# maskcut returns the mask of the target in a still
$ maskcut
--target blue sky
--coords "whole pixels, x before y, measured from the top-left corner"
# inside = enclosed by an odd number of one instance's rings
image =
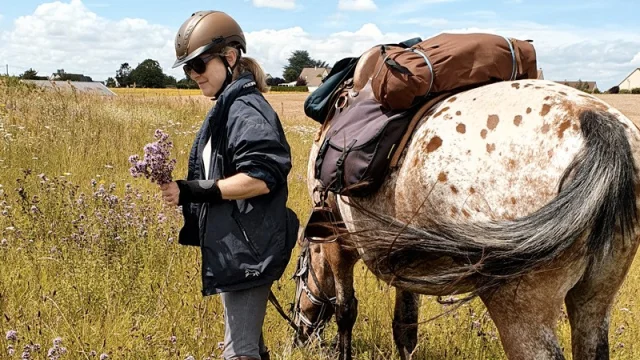
[[[280,75],[289,53],[296,49],[307,49],[313,57],[332,63],[343,57],[356,55],[380,42],[397,42],[416,35],[426,38],[442,32],[491,32],[523,39],[533,39],[538,53],[538,62],[548,80],[596,80],[602,90],[615,85],[640,64],[640,27],[636,18],[640,12],[640,2],[628,0],[591,1],[475,0],[247,0],[227,1],[165,0],[149,1],[97,0],[64,0],[56,2],[23,0],[0,8],[0,64],[9,64],[11,73],[19,73],[32,66],[42,74],[50,74],[60,67],[69,72],[83,72],[99,81],[114,75],[120,63],[127,61],[134,66],[149,56],[159,61],[167,73],[180,77],[180,70],[171,70],[173,38],[178,27],[194,10],[215,9],[227,12],[237,19],[247,34],[249,41],[249,55],[257,58],[269,73]]]

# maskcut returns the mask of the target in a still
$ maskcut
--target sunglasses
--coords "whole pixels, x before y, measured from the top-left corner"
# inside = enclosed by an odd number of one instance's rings
[[[198,74],[202,74],[206,71],[206,67],[207,63],[217,56],[217,54],[204,54],[206,55],[199,56],[187,62],[183,67],[184,72],[188,76],[190,76],[192,70]]]

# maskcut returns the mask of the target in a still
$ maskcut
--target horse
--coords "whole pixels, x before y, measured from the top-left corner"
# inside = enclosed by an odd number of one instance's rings
[[[375,276],[397,289],[393,325],[394,340],[402,359],[409,359],[417,344],[418,296],[422,295],[441,296],[467,294],[463,302],[479,296],[496,326],[502,347],[508,359],[564,359],[555,330],[564,303],[567,307],[574,359],[609,359],[609,318],[613,301],[628,272],[640,243],[637,218],[640,183],[637,173],[640,163],[640,129],[618,110],[593,95],[549,80],[525,79],[488,84],[454,94],[434,105],[420,120],[402,153],[397,168],[390,170],[376,193],[360,198],[329,195],[322,218],[335,221],[333,241],[316,243],[299,238],[300,253],[295,278],[294,320],[298,325],[296,343],[304,344],[321,331],[334,313],[338,329],[337,340],[340,359],[351,359],[351,335],[357,316],[357,301],[353,285],[353,267],[360,258]],[[309,195],[315,205],[321,202],[314,173],[316,156],[328,127],[324,126],[312,144],[309,154],[307,177]],[[357,68],[353,83],[361,87],[369,80],[365,70]]]

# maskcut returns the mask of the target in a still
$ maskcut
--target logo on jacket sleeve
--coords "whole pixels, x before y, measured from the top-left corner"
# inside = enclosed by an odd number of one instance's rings
[[[259,270],[255,269],[245,269],[245,277],[257,277],[261,275],[261,273]]]

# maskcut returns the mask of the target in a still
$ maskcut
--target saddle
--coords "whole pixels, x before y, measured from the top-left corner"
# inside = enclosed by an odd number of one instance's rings
[[[442,34],[423,41],[415,42],[410,46],[381,45],[372,47],[361,56],[348,74],[352,76],[343,81],[335,81],[330,74],[324,84],[334,84],[334,89],[325,87],[321,94],[311,95],[316,106],[314,115],[322,114],[325,118],[313,118],[320,123],[321,145],[315,161],[314,177],[318,182],[317,190],[320,194],[320,202],[316,203],[307,225],[312,227],[316,217],[326,219],[326,215],[332,213],[325,203],[328,192],[349,197],[366,197],[374,194],[385,180],[389,172],[397,168],[401,156],[417,124],[434,105],[457,93],[496,82],[520,79],[537,79],[536,52],[530,40],[524,41],[489,34]],[[310,104],[305,102],[305,112]]]

